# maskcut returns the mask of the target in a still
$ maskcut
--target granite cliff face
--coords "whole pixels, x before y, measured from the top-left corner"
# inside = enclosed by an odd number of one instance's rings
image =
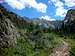
[[[74,9],[70,9],[67,13],[63,23],[64,28],[69,32],[75,32],[75,10]]]
[[[16,43],[16,38],[18,35],[16,29],[10,20],[8,19],[0,13],[0,48],[11,47],[15,45]]]

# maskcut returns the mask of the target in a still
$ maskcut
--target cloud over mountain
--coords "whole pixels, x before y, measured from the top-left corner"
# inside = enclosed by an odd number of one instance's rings
[[[55,19],[51,18],[51,17],[47,15],[45,16],[41,16],[40,19],[43,19],[49,21],[55,21]]]

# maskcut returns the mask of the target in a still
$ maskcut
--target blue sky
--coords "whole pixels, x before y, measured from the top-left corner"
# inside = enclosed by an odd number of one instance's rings
[[[31,18],[38,18],[42,19],[43,17],[43,19],[52,21],[53,20],[63,20],[66,14],[69,9],[75,9],[75,0],[0,0],[0,3],[4,5],[7,9],[21,16],[25,16]]]

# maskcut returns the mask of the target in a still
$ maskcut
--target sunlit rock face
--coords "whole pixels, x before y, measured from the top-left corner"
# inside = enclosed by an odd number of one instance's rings
[[[0,48],[11,47],[13,47],[16,43],[16,38],[18,35],[16,29],[10,20],[8,19],[0,13]]]
[[[70,9],[67,13],[67,14],[64,21],[64,28],[69,32],[75,32],[75,10],[74,9]]]

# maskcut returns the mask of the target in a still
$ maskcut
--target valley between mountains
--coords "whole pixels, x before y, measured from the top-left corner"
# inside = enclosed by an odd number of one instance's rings
[[[66,18],[65,16],[64,20],[60,21],[56,20],[57,21],[49,21],[42,19],[37,19],[37,18],[34,20],[32,20],[26,17],[21,17],[18,15],[5,9],[1,4],[0,6],[0,56],[75,56],[75,11],[74,9],[70,9],[67,13]]]

